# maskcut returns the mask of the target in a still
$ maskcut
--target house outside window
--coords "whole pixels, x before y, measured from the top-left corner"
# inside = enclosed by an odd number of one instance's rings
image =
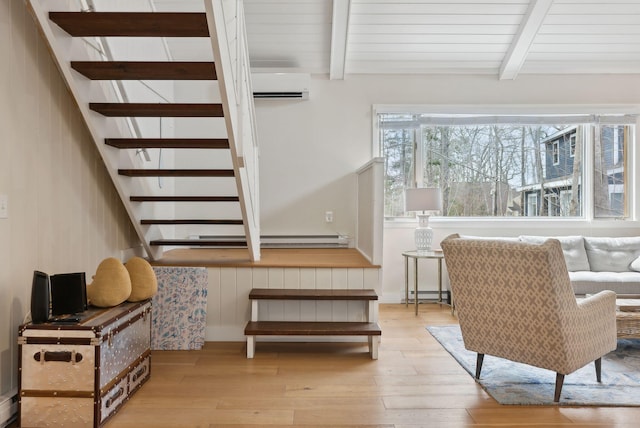
[[[497,116],[416,114],[412,113],[378,113],[378,140],[381,154],[385,159],[385,217],[389,220],[413,215],[404,211],[404,188],[439,186],[443,195],[443,217],[566,217],[582,218],[585,212],[584,184],[586,173],[594,185],[588,199],[594,205],[588,211],[593,218],[628,217],[626,148],[634,134],[634,120],[624,116],[620,125],[611,120],[611,125],[588,121],[580,123],[580,116],[546,117],[535,116],[514,118]],[[587,156],[594,161],[585,162]]]

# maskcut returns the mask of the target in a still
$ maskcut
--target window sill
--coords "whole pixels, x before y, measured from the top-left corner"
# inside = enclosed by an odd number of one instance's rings
[[[476,229],[480,230],[489,229],[519,230],[524,229],[553,229],[562,228],[567,230],[566,234],[575,233],[585,234],[585,230],[591,231],[598,230],[636,229],[640,226],[640,222],[631,220],[607,219],[588,220],[583,218],[533,218],[511,217],[474,218],[466,217],[440,217],[434,216],[429,218],[429,226],[442,230]],[[417,227],[417,219],[397,219],[384,221],[384,229],[413,229]]]

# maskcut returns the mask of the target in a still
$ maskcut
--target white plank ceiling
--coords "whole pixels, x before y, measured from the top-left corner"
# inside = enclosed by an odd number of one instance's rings
[[[244,0],[252,70],[259,72],[297,72],[329,74],[332,79],[348,78],[350,74],[444,73],[449,74],[490,74],[502,79],[515,79],[519,74],[610,73],[640,73],[640,0],[324,0]],[[202,10],[201,0],[152,0],[158,10]],[[187,56],[199,55],[193,49]]]

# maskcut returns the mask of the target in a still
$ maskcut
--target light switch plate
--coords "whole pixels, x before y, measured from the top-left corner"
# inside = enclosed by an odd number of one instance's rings
[[[6,195],[0,195],[0,219],[8,218],[8,196]]]

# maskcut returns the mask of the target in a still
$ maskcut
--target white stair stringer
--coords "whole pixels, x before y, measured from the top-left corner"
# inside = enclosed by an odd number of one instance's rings
[[[166,208],[170,203],[162,205],[129,201],[131,196],[138,195],[167,196],[153,187],[156,178],[123,176],[118,172],[122,169],[146,169],[142,157],[137,155],[138,151],[118,149],[105,144],[105,139],[140,138],[126,118],[107,117],[90,109],[89,103],[110,101],[114,99],[112,82],[89,80],[71,68],[71,61],[95,61],[95,54],[87,50],[86,43],[79,37],[72,37],[49,19],[49,12],[52,7],[58,12],[71,11],[60,9],[61,5],[71,3],[46,0],[26,0],[48,43],[54,59],[70,91],[76,100],[84,120],[147,255],[153,260],[161,257],[166,246],[151,244],[155,242],[186,239],[175,234],[188,228],[181,226],[142,224],[143,219],[162,209],[175,214],[177,208]],[[210,38],[214,52],[216,71],[224,115],[220,120],[225,124],[238,201],[249,253],[252,260],[260,260],[259,239],[257,149],[255,138],[255,118],[252,98],[245,95],[251,93],[248,68],[248,60],[244,60],[243,78],[233,82],[227,76],[232,76],[224,62],[232,62],[229,46],[217,46],[216,41],[226,42],[226,29],[222,28],[222,34]],[[213,13],[221,15],[223,6],[216,1],[205,0],[207,22],[211,34],[216,34],[223,19],[212,16]],[[199,235],[213,234],[221,231],[221,226],[189,226],[188,230],[198,227],[203,228]],[[238,14],[237,19],[243,22],[241,8],[233,12]],[[181,209],[193,202],[180,202]],[[231,232],[237,235],[237,228],[231,227]],[[168,183],[173,180],[169,177],[163,178]],[[231,91],[228,85],[236,85]],[[213,210],[210,218],[216,218]],[[225,3],[241,4],[234,1]],[[120,90],[126,85],[119,85]]]
[[[237,186],[244,223],[245,235],[247,239],[247,245],[253,261],[260,260],[259,194],[258,179],[258,151],[256,125],[247,46],[244,16],[241,2],[234,0],[204,0],[210,34],[216,36],[210,38],[217,68],[219,87],[227,128]],[[231,32],[231,39],[241,47],[232,51],[229,37]]]

